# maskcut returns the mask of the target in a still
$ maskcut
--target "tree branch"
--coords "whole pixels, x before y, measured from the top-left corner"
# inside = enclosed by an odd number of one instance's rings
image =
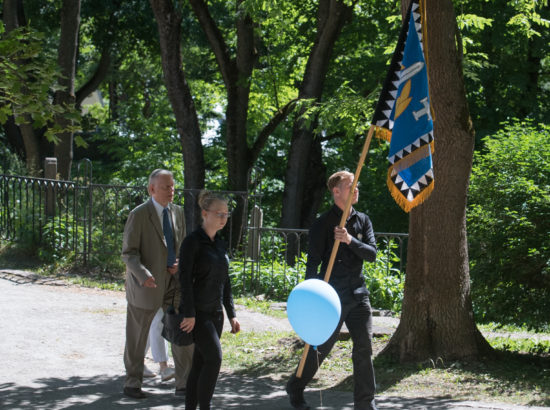
[[[294,107],[294,106],[298,100],[297,98],[291,100],[281,109],[273,116],[269,122],[260,132],[250,151],[250,164],[253,164],[258,158],[269,137],[273,132],[278,125],[287,117]]]
[[[233,82],[232,77],[235,71],[234,63],[232,61],[226,44],[221,33],[211,15],[209,12],[207,4],[202,0],[190,0],[190,3],[197,18],[210,44],[220,68],[221,73],[225,83],[228,87]]]
[[[76,107],[80,107],[83,100],[94,91],[96,90],[106,77],[108,73],[111,62],[111,58],[110,54],[109,47],[105,47],[100,58],[98,65],[96,68],[96,70],[92,76],[80,89],[76,91],[75,96],[76,96],[75,103]]]

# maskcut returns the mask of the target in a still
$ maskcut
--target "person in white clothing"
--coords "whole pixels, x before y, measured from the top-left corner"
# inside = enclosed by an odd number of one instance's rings
[[[168,366],[168,342],[163,337],[161,333],[163,328],[162,319],[164,314],[162,308],[159,308],[153,319],[150,327],[149,334],[145,351],[147,353],[150,346],[153,361],[159,364],[159,372],[162,381],[167,381],[175,377],[175,371],[173,367]],[[143,376],[146,377],[156,377],[157,374],[149,369],[145,365]]]

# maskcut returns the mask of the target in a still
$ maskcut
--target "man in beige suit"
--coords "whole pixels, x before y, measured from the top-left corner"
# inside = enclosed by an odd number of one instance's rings
[[[157,169],[150,174],[148,188],[151,198],[130,212],[124,230],[122,253],[122,258],[126,265],[126,286],[127,308],[126,341],[124,360],[126,371],[126,378],[123,391],[126,396],[141,399],[147,396],[141,389],[143,377],[145,348],[151,323],[159,307],[168,308],[174,297],[174,305],[179,307],[180,295],[179,280],[176,276],[178,269],[177,253],[185,234],[184,214],[182,208],[172,203],[174,194],[174,180],[171,171]],[[184,396],[186,383],[192,360],[193,345],[183,347],[172,345],[172,352],[175,364],[176,396]]]

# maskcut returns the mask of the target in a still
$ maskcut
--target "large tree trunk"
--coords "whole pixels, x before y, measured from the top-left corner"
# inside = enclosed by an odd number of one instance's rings
[[[61,11],[61,32],[58,50],[58,63],[61,70],[61,76],[59,80],[62,89],[55,93],[55,104],[62,106],[72,107],[75,103],[74,85],[76,69],[76,57],[78,46],[78,36],[80,21],[80,0],[64,0]],[[58,170],[62,179],[66,180],[70,179],[73,156],[73,145],[74,133],[71,131],[65,131],[57,134],[58,140],[54,148],[54,154],[58,161]],[[66,129],[72,125],[72,121],[68,119],[65,116],[61,115],[55,118],[56,124],[62,129]]]
[[[168,95],[176,119],[176,123],[181,142],[184,165],[184,181],[186,189],[200,189],[204,187],[205,171],[204,156],[198,119],[193,99],[182,68],[181,45],[181,27],[182,17],[180,12],[175,9],[171,0],[149,0],[158,25],[163,72]],[[193,229],[199,223],[200,214],[195,196],[185,195],[185,211],[188,230]]]
[[[293,127],[293,131],[285,176],[285,188],[280,226],[286,228],[297,228],[306,227],[303,222],[311,220],[311,215],[315,215],[317,211],[316,207],[320,203],[317,196],[322,195],[325,177],[325,170],[322,162],[319,141],[315,141],[312,130],[304,126],[303,121],[298,120]],[[321,0],[319,4],[317,35],[307,63],[302,84],[299,93],[299,98],[320,100],[321,96],[333,49],[343,27],[352,15],[353,6],[346,6],[343,2],[335,0]],[[309,175],[318,175],[316,179],[310,180],[305,177]]]
[[[474,133],[466,101],[460,56],[456,39],[457,33],[456,18],[451,0],[426,0],[428,68],[431,99],[435,114],[434,130],[435,142],[434,166],[435,188],[429,199],[423,204],[412,210],[410,218],[407,272],[401,322],[383,353],[397,358],[401,361],[419,361],[438,358],[447,360],[476,358],[489,350],[489,346],[478,330],[474,321],[470,294],[466,226],[466,200],[473,155]]]

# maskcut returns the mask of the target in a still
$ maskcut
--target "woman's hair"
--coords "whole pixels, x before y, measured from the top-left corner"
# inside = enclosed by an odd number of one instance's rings
[[[223,202],[227,204],[228,200],[220,194],[211,191],[205,190],[201,190],[198,197],[198,201],[199,207],[203,210],[209,210],[213,203],[219,201]]]

